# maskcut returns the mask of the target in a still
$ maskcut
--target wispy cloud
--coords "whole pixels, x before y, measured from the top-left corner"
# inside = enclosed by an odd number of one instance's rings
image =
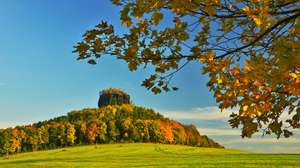
[[[280,146],[276,145],[278,146],[272,146],[270,149],[271,152],[276,153],[300,153],[300,147],[298,146],[291,146],[293,145],[289,146]]]
[[[225,129],[209,128],[197,128],[201,134],[212,136],[228,135],[239,135],[241,134],[240,130],[234,129]]]
[[[170,118],[177,119],[184,119],[203,120],[227,120],[229,119],[229,115],[233,112],[231,111],[236,111],[236,109],[228,110],[223,110],[223,112],[221,112],[219,108],[215,106],[208,106],[210,107],[206,107],[192,108],[191,110],[183,111],[162,110],[160,110],[158,111]]]
[[[165,115],[170,118],[177,119],[182,119],[205,120],[221,120],[226,121],[231,117],[229,117],[232,112],[238,113],[238,107],[231,109],[226,109],[221,112],[221,110],[216,106],[209,106],[207,107],[200,107],[192,108],[189,110],[157,110],[161,113]],[[296,114],[296,110],[289,114],[287,109],[285,109],[280,118],[280,119],[284,121],[290,118],[292,118],[292,116]]]
[[[224,142],[226,144],[237,144],[242,143],[253,144],[262,143],[277,144],[295,144],[300,145],[300,138],[293,137],[287,138],[283,138],[277,139],[273,137],[274,138],[270,138],[258,137],[259,138],[255,138],[239,139],[234,139]]]
[[[213,128],[197,127],[198,131],[202,134],[212,136],[218,136],[222,135],[227,136],[232,136],[236,135],[240,136],[241,134],[241,130],[239,129],[229,128],[225,129]],[[292,142],[289,140],[292,140],[293,138],[283,138],[277,139],[275,136],[270,138],[270,136],[262,136],[262,135],[258,133],[259,134],[254,134],[254,137],[250,139],[246,138],[241,140],[244,140],[248,142],[252,142],[254,140],[252,139],[256,139],[260,142]],[[294,135],[293,137],[297,137],[300,136],[300,130],[297,130],[295,129],[291,131],[295,134]],[[300,137],[299,139],[297,138],[299,141],[300,143]],[[286,139],[290,139],[288,140]]]
[[[223,145],[227,147],[248,150],[257,152],[278,153],[300,153],[300,138],[295,136],[296,137],[284,138],[277,139],[274,137],[253,137],[249,139],[247,137],[246,139],[230,137],[223,138],[219,137],[218,140]]]
[[[226,147],[235,148],[253,151],[259,152],[284,153],[300,153],[300,147],[294,148],[300,145],[300,130],[293,130],[295,135],[293,137],[276,139],[276,136],[268,136],[262,137],[260,133],[258,133],[251,138],[241,138],[241,130],[229,128],[227,121],[230,117],[229,116],[232,112],[236,112],[239,110],[237,108],[230,110],[224,110],[222,113],[217,106],[211,106],[207,107],[203,107],[193,108],[189,110],[156,110],[158,111],[171,119],[175,119],[181,121],[190,120],[197,126],[199,131],[201,135],[206,135],[220,143]],[[286,110],[281,118],[284,120],[288,118],[293,114],[289,115]],[[221,122],[225,125],[220,125]]]
[[[239,130],[233,129],[226,129],[206,128],[198,128],[200,134],[208,135],[211,138],[215,140],[226,147],[227,148],[233,148],[252,151],[255,152],[279,153],[300,153],[300,142],[299,131],[294,131],[295,135],[293,137],[276,139],[276,137],[274,136],[263,137],[260,135],[255,135],[251,138],[241,138]]]

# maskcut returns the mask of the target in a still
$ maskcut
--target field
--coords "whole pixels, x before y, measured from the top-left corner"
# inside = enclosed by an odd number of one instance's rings
[[[45,168],[56,168],[60,167],[69,168],[112,167],[184,167],[207,167],[211,168],[216,167],[232,167],[236,168],[241,167],[251,167],[255,168],[270,167],[282,167],[287,168],[296,167],[300,167],[300,154],[262,154],[245,152],[237,150],[204,148],[200,148],[177,145],[147,144],[138,143],[136,144],[114,144],[91,146],[74,147],[54,150],[26,153],[9,156],[9,158],[0,157],[0,168],[36,168],[40,167]]]

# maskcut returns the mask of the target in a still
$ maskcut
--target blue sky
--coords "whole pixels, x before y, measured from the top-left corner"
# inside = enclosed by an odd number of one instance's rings
[[[114,25],[119,33],[123,31],[119,21],[118,8],[112,6],[109,0],[42,0],[0,0],[0,7],[0,116],[0,127],[7,127],[47,119],[65,114],[69,111],[86,107],[97,107],[98,92],[102,89],[109,87],[121,88],[130,94],[135,104],[153,108],[172,118],[177,119],[183,122],[196,124],[200,131],[216,139],[225,146],[256,151],[275,152],[295,152],[294,146],[300,144],[299,133],[293,139],[276,141],[272,138],[262,140],[256,137],[260,140],[242,140],[239,136],[239,130],[233,130],[229,128],[226,119],[216,108],[216,104],[206,85],[207,77],[200,74],[200,64],[191,64],[178,74],[173,82],[181,89],[177,92],[158,95],[154,95],[141,86],[141,81],[150,73],[141,69],[133,73],[128,71],[126,64],[108,57],[100,60],[98,65],[94,66],[88,65],[84,62],[76,61],[76,54],[72,53],[73,45],[80,40],[85,30],[94,26],[102,20],[106,20]]]

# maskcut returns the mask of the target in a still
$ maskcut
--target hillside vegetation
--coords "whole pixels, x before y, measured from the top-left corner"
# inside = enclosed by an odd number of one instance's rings
[[[55,168],[59,167],[70,168],[93,168],[104,167],[106,168],[113,167],[117,168],[122,167],[181,167],[224,168],[275,168],[297,168],[300,164],[300,155],[284,154],[261,154],[249,153],[235,150],[211,148],[202,148],[177,145],[151,144],[133,143],[135,144],[112,144],[84,146],[44,151],[19,154],[10,156],[7,160],[4,157],[0,158],[0,168],[41,168]]]
[[[141,142],[148,142],[170,144],[180,144],[203,147],[212,147],[221,148],[222,146],[207,137],[199,134],[195,126],[191,125],[184,125],[176,121],[166,118],[152,110],[130,104],[124,104],[120,105],[110,105],[99,108],[89,108],[77,111],[73,111],[64,116],[24,126],[18,126],[14,128],[9,128],[0,130],[0,154],[5,155],[23,152],[60,148],[68,146],[89,144],[112,143]]]

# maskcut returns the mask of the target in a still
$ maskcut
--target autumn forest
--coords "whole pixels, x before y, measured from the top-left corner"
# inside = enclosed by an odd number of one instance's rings
[[[67,116],[58,117],[53,119],[32,124],[33,125],[20,126],[0,130],[0,154],[5,155],[24,152],[60,148],[68,146],[91,144],[141,142],[146,142],[172,144],[181,144],[193,146],[222,148],[224,147],[208,138],[207,136],[199,134],[195,126],[191,125],[184,125],[176,121],[166,118],[160,114],[150,109],[136,106],[132,104],[123,104],[123,97],[130,97],[126,93],[118,89],[109,88],[103,91],[98,104],[104,104],[103,101],[108,103],[104,106],[99,108],[91,108],[69,112]],[[102,98],[108,96],[107,100]]]

